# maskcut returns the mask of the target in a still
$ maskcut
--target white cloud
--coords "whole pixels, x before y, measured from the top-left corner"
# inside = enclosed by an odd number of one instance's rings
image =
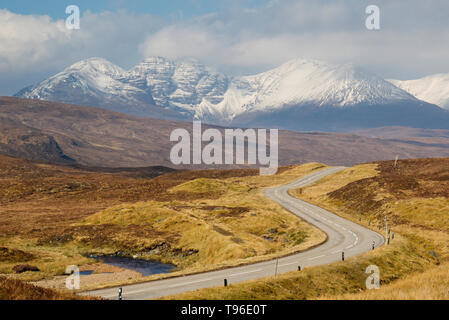
[[[217,55],[225,42],[227,42],[227,38],[220,35],[210,33],[206,30],[193,27],[183,27],[169,26],[148,37],[140,47],[141,52],[143,56],[151,56],[156,55],[163,56],[168,58],[175,59],[186,57],[195,57],[204,60],[208,60],[208,57]]]
[[[363,65],[385,77],[410,77],[437,72],[449,72],[449,61],[446,57],[449,50],[449,25],[441,12],[449,12],[449,3],[439,0],[435,0],[424,3],[420,1],[378,1],[381,11],[381,31],[370,31],[365,28],[365,7],[370,3],[366,1],[357,2],[317,0],[313,2],[297,0],[272,2],[269,6],[251,10],[230,10],[164,27],[156,33],[149,36],[139,49],[145,55],[159,55],[171,57],[193,56],[207,63],[214,64],[228,70],[259,70],[278,65],[289,59],[300,57],[320,59],[336,62],[352,62]]]
[[[65,20],[52,20],[49,16],[29,15],[19,15],[6,10],[0,10],[0,94],[12,94],[24,87],[47,77],[80,60],[96,56],[103,57],[125,67],[129,67],[136,63],[141,57],[138,48],[148,35],[161,28],[163,19],[149,15],[137,15],[128,13],[124,11],[95,14],[90,12],[84,12],[81,18],[81,30],[68,30],[65,26]]]
[[[66,29],[63,21],[53,21],[47,16],[40,16],[20,15],[14,14],[6,10],[0,10],[0,44],[0,72],[10,68],[28,68],[47,59],[52,56],[55,48],[59,46],[63,46],[70,42],[71,36],[69,30]]]
[[[219,12],[189,19],[179,19],[168,21],[151,15],[133,14],[124,11],[95,14],[84,11],[81,20],[81,31],[65,29],[63,20],[56,21],[46,16],[22,15],[14,14],[5,9],[0,11],[0,94],[10,94],[25,86],[40,80],[79,60],[94,56],[101,56],[125,68],[130,67],[146,56],[157,55],[173,58],[193,57],[222,70],[236,73],[257,72],[280,64],[292,58],[301,57],[341,62],[352,62],[365,66],[382,76],[390,78],[410,78],[438,72],[449,72],[449,25],[445,14],[449,11],[449,2],[442,0],[432,0],[425,2],[414,0],[391,1],[376,0],[381,10],[381,30],[372,32],[365,29],[365,8],[371,1],[316,0],[312,2],[303,0],[274,1],[263,7],[246,10],[235,2]]]

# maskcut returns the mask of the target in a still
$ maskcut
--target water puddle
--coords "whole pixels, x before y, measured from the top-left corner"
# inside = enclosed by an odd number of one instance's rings
[[[86,275],[90,275],[94,273],[94,270],[83,270],[85,271],[80,271],[79,274],[83,276]]]
[[[115,256],[104,256],[96,257],[92,257],[93,258],[102,263],[118,267],[120,268],[132,270],[140,273],[144,276],[148,276],[156,274],[168,273],[177,266],[170,264],[166,264],[156,261],[152,261],[140,259],[136,259],[127,257]]]

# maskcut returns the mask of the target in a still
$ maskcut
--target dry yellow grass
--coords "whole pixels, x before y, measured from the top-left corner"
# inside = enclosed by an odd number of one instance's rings
[[[437,197],[439,198],[412,198],[404,200],[398,200],[391,203],[387,203],[384,207],[385,212],[394,212],[399,218],[407,221],[411,221],[416,224],[443,231],[445,232],[449,232],[449,214],[448,210],[449,206],[449,199],[447,198]]]
[[[363,292],[355,294],[347,294],[334,296],[324,297],[321,299],[344,300],[449,300],[449,264],[446,263],[422,273],[415,274],[408,276],[389,285],[383,286],[378,289],[366,290]]]
[[[326,177],[305,188],[293,190],[291,192],[292,195],[300,197],[303,199],[308,199],[313,200],[319,197],[324,197],[331,192],[339,189],[352,182],[367,178],[373,177],[377,175],[378,173],[377,169],[378,165],[376,164],[361,164],[344,170],[336,173],[332,175]]]
[[[78,296],[73,293],[69,293],[40,287],[17,280],[13,279],[9,279],[0,275],[0,300],[96,300],[100,298],[92,297],[82,297]]]

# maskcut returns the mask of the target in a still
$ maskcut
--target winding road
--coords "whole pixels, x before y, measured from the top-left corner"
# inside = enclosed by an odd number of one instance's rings
[[[333,174],[344,169],[344,167],[334,167],[313,173],[289,184],[264,190],[265,195],[275,201],[294,214],[325,232],[329,239],[321,245],[310,250],[274,260],[187,276],[166,279],[137,284],[123,286],[123,299],[152,299],[208,287],[223,286],[225,278],[229,284],[270,276],[296,270],[301,266],[301,268],[326,264],[342,260],[342,251],[345,259],[372,250],[373,242],[376,248],[384,244],[384,238],[380,234],[336,215],[319,207],[297,199],[289,195],[288,190],[307,186],[323,178],[328,175]],[[118,287],[85,292],[81,294],[99,296],[108,299],[118,299]]]

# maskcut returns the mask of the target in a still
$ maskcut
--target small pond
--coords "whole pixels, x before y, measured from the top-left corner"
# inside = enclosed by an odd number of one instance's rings
[[[170,264],[166,264],[156,261],[147,260],[130,258],[131,257],[113,256],[91,256],[99,262],[118,267],[135,271],[140,273],[144,276],[148,276],[156,274],[168,273],[177,266]]]

